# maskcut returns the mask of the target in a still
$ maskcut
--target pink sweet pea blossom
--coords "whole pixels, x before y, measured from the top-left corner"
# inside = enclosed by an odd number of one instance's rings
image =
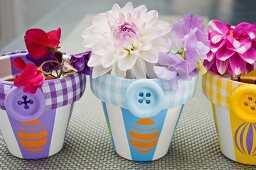
[[[245,22],[241,23],[236,26],[233,26],[229,24],[226,24],[219,20],[213,20],[209,22],[209,26],[208,37],[210,41],[210,51],[208,54],[207,59],[203,62],[206,68],[216,73],[221,75],[228,74],[232,77],[236,77],[242,74],[245,74],[253,70],[255,66],[256,56],[256,24],[245,23]]]
[[[17,66],[18,65],[23,67],[19,67],[17,68],[22,69],[22,73],[15,78],[14,85],[17,87],[23,87],[24,92],[30,93],[32,94],[36,93],[37,89],[41,87],[43,84],[45,80],[45,78],[42,72],[38,70],[37,66],[36,65],[31,63],[26,65],[25,66],[23,61],[19,59],[19,61],[17,60],[15,65]]]

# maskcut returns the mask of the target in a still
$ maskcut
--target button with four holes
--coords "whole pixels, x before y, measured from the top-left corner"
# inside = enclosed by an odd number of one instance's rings
[[[143,118],[155,116],[157,114],[163,109],[164,93],[162,89],[158,84],[151,80],[143,79],[139,80],[137,80],[134,82],[127,88],[125,98],[127,107],[130,112],[136,116],[139,117]]]
[[[5,107],[7,112],[13,119],[24,122],[29,121],[31,121],[40,118],[45,111],[45,99],[43,94],[41,90],[39,88],[35,94],[33,94],[27,93],[23,91],[23,88],[19,87],[13,87],[8,94],[5,99]]]
[[[247,122],[256,122],[256,85],[252,84],[247,84],[239,87],[234,91],[230,99],[231,108],[235,113],[236,115]]]

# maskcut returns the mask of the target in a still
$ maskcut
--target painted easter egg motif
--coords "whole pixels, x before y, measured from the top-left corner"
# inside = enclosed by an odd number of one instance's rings
[[[41,125],[41,121],[39,120],[33,120],[35,121],[26,122],[22,122],[17,133],[18,141],[21,147],[24,147],[25,150],[29,152],[39,152],[43,150],[45,145],[47,144],[48,138],[47,139],[48,132],[45,128],[45,126]]]
[[[131,146],[135,147],[138,152],[146,153],[151,151],[156,145],[158,141],[159,135],[159,133],[154,121],[152,119],[148,118],[144,118],[136,121],[135,125],[134,125],[129,133],[130,138],[130,142]]]
[[[252,156],[256,156],[256,141],[253,139],[255,139],[256,131],[256,124],[254,123],[248,123],[244,122],[237,128],[234,135],[234,140],[236,148],[240,151],[238,152],[240,152],[245,155]]]

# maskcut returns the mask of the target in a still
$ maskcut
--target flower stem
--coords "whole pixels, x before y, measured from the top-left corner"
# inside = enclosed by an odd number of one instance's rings
[[[180,55],[185,61],[186,59],[185,52],[185,48],[183,46],[176,54]]]
[[[50,70],[51,72],[46,72],[43,70],[43,66],[48,63],[57,63],[58,67],[61,68],[61,63],[59,61],[53,60],[49,60],[44,62],[39,66],[39,69],[42,73],[46,75],[50,75],[54,77],[54,78],[60,78],[62,73],[62,72],[61,70],[61,74],[58,74],[56,70],[57,76],[58,77],[55,77],[52,73],[52,69]]]

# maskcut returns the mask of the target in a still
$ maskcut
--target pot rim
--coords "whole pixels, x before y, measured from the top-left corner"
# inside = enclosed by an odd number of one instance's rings
[[[86,85],[86,75],[81,73],[77,73],[69,75],[68,75],[61,78],[49,80],[45,81],[43,85],[39,89],[43,92],[46,102],[46,108],[47,110],[51,109],[55,109],[69,104],[74,102],[80,99],[84,92]],[[0,109],[6,110],[4,103],[6,97],[9,93],[13,86],[13,82],[9,82],[4,80],[0,80]],[[1,57],[6,56],[10,55],[9,59],[13,56],[19,54],[25,55],[28,51],[17,51],[13,52],[7,53],[0,55],[0,60],[1,62]],[[69,56],[73,56],[72,55],[65,53],[62,54]],[[4,60],[8,59],[5,57]]]
[[[230,105],[231,97],[233,93],[238,87],[246,85],[251,85],[248,83],[240,82],[229,79],[216,74],[211,71],[208,71],[207,73],[203,75],[202,80],[202,86],[204,95],[211,101],[211,103],[215,104],[221,107],[228,108],[230,109]]]
[[[195,92],[197,81],[198,75],[192,77],[191,80],[183,80],[179,79],[178,82],[178,87],[179,87],[177,91],[175,91],[171,89],[168,81],[167,80],[159,79],[128,79],[115,76],[114,76],[110,74],[105,74],[96,78],[92,78],[92,76],[90,76],[90,80],[91,86],[92,91],[97,98],[107,103],[110,103],[127,109],[127,103],[125,98],[128,87],[137,81],[151,81],[155,83],[161,87],[164,93],[164,99],[162,99],[164,103],[163,109],[166,109],[172,107],[176,107],[186,103],[186,102],[192,98]]]

